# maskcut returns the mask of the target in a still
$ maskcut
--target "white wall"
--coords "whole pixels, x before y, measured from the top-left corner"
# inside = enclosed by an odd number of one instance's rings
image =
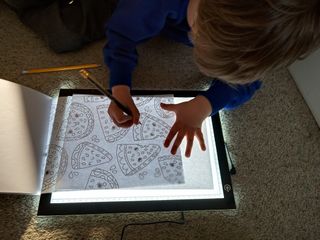
[[[319,49],[304,60],[296,62],[289,67],[289,69],[301,92],[305,100],[313,114],[320,127],[320,49]]]

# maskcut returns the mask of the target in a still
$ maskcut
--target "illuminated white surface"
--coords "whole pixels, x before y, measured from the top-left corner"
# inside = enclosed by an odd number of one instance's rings
[[[106,202],[129,201],[141,201],[164,200],[198,199],[218,199],[224,197],[223,192],[215,142],[211,118],[207,118],[203,123],[202,130],[207,148],[207,151],[201,151],[197,139],[195,139],[191,157],[189,158],[184,157],[186,143],[185,139],[181,145],[182,156],[185,178],[185,184],[148,187],[140,188],[120,189],[98,190],[68,191],[54,192],[51,197],[51,203],[67,203],[90,202]],[[191,98],[175,98],[175,103],[177,103],[189,100]]]

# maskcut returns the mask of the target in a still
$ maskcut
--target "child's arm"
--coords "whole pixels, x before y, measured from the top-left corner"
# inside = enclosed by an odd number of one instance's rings
[[[138,44],[145,42],[153,37],[159,35],[168,19],[172,22],[179,21],[185,17],[181,14],[181,10],[187,2],[183,1],[151,0],[121,0],[119,3],[111,18],[107,23],[106,30],[107,43],[104,48],[104,62],[108,65],[110,73],[110,88],[116,85],[126,85],[131,86],[131,76],[133,71],[137,64],[138,54],[136,48]]]
[[[210,102],[212,107],[212,111],[210,115],[216,114],[219,110],[224,109],[233,109],[238,107],[251,99],[256,91],[261,88],[262,82],[259,80],[251,83],[245,84],[241,84],[231,86],[224,82],[219,80],[214,80],[211,85],[209,89],[205,92],[200,94],[206,97]]]
[[[131,83],[132,73],[137,64],[137,57],[138,59],[136,48],[137,43],[135,41],[131,40],[111,29],[108,29],[107,33],[108,37],[108,42],[104,49],[104,59],[109,68],[109,85],[113,95],[123,104],[127,106],[131,110],[133,119],[129,118],[123,113],[121,109],[114,104],[111,103],[108,109],[108,113],[111,118],[116,125],[120,127],[129,127],[133,124],[139,122],[139,117],[140,115],[132,99],[130,91],[131,87]],[[109,24],[115,28],[116,28],[115,24]]]
[[[131,88],[132,73],[137,64],[138,58],[136,47],[138,44],[144,42],[160,33],[164,26],[167,18],[178,21],[183,17],[179,15],[180,10],[184,1],[150,0],[122,0],[119,3],[115,11],[107,25],[106,33],[108,41],[104,49],[104,59],[106,64],[108,65],[110,74],[109,83],[110,88],[114,94],[123,99],[125,104],[127,103],[131,111],[135,112],[136,108],[131,99],[130,91],[122,87],[114,91],[115,87],[120,86],[127,86]],[[116,106],[110,105],[109,114],[113,112],[112,117],[118,116],[121,121],[115,123],[122,126],[123,124],[122,120],[125,120],[125,116]],[[137,114],[133,117],[136,118]]]
[[[134,124],[138,124],[139,120],[140,114],[135,104],[134,103],[130,93],[130,89],[128,86],[124,85],[117,85],[112,88],[112,93],[115,98],[130,109],[132,113],[132,117],[125,114],[123,112],[116,104],[112,101],[108,109],[108,113],[111,118],[115,124],[119,127],[128,128],[132,126]]]

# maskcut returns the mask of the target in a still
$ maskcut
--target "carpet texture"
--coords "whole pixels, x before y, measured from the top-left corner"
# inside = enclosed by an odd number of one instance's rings
[[[265,77],[263,87],[249,103],[234,111],[221,113],[225,138],[237,169],[237,174],[232,177],[237,206],[237,210],[219,211],[185,211],[186,225],[163,224],[144,226],[132,226],[127,229],[125,239],[135,240],[152,239],[186,239],[242,240],[297,239],[316,240],[320,237],[320,130],[287,70],[282,69]],[[90,84],[81,78],[77,72],[65,72],[24,76],[20,74],[23,69],[91,63],[103,63],[102,52],[104,41],[96,42],[76,52],[57,55],[48,49],[42,40],[19,22],[15,14],[0,0],[0,77],[40,91],[51,96],[56,96],[59,88],[93,88]],[[175,212],[120,214],[110,214],[79,216],[36,217],[39,196],[31,196],[0,194],[0,239],[109,239],[120,239],[122,227],[127,223],[172,220],[179,220],[181,213]],[[192,51],[187,47],[162,39],[155,39],[139,47],[140,61],[134,76],[133,89],[205,89],[210,82],[198,72],[192,60]],[[106,87],[108,83],[107,69],[103,67],[92,71]]]

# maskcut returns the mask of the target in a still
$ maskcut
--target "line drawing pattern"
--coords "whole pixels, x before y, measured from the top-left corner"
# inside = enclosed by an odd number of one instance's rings
[[[73,179],[74,177],[78,177],[79,176],[79,172],[75,171],[71,171],[68,175],[69,179]]]
[[[152,112],[152,108],[149,106],[145,106],[143,110],[145,111],[143,112],[150,113]]]
[[[143,96],[139,97],[141,96],[134,96],[133,99],[134,102],[137,107],[143,106],[144,105],[150,102],[153,98],[154,97]]]
[[[163,103],[172,104],[172,100],[171,102],[170,99],[163,97],[159,97],[154,99],[154,107],[156,112],[160,117],[165,118],[170,118],[175,116],[174,112],[165,110],[161,108],[160,103]]]
[[[170,126],[167,123],[160,119],[150,114],[146,113],[141,113],[140,116],[140,120],[141,124],[135,125],[133,127],[133,137],[135,141],[150,140],[155,139],[160,137],[165,138],[168,134],[170,130]]]
[[[118,183],[116,179],[113,175],[113,174],[108,171],[98,168],[96,168],[92,170],[88,179],[85,189],[92,189],[90,190],[97,189],[118,189],[119,187]]]
[[[109,101],[109,99],[107,97],[103,96],[93,96],[87,95],[89,96],[85,96],[83,97],[84,101],[84,102],[89,103],[105,102]]]
[[[70,107],[71,103],[71,98],[69,97],[62,97],[64,98],[59,98],[57,105],[54,123],[52,131],[54,132],[52,133],[54,138],[52,138],[53,143],[55,143],[55,141],[62,141],[64,140],[65,132],[67,127],[69,112]]]
[[[144,172],[139,173],[139,178],[140,180],[144,180],[144,177],[149,173],[146,171],[142,171]]]
[[[100,140],[97,135],[93,135],[91,138],[91,142],[92,141],[96,143],[99,143],[100,141]]]
[[[161,146],[154,144],[145,145],[133,144],[119,144],[117,147],[117,160],[120,168],[124,175],[129,176],[136,174],[138,172],[144,168],[152,161],[157,157],[161,150]]]
[[[62,155],[64,150],[67,159],[65,167],[61,165],[63,176],[59,182],[53,178],[52,182],[57,181],[54,190],[98,189],[125,188],[131,187],[176,184],[183,183],[184,181],[181,159],[176,157],[170,158],[170,150],[162,146],[164,139],[170,131],[170,127],[174,122],[174,118],[167,118],[162,114],[157,113],[155,108],[160,101],[173,102],[173,96],[166,97],[162,96],[153,97],[145,96],[134,97],[139,109],[141,125],[135,125],[129,128],[121,128],[115,125],[108,113],[109,101],[98,96],[80,95],[74,95],[68,98],[67,102],[60,112],[61,116],[53,134],[52,143],[63,147],[57,150],[57,155]],[[55,175],[60,176],[57,170],[52,170]],[[51,165],[51,169],[57,168]]]
[[[167,156],[163,156],[158,158],[158,160],[163,177],[170,183],[183,183],[184,181],[183,174],[182,161],[181,156],[169,155]]]
[[[43,186],[43,191],[47,191],[48,190],[55,185],[55,183],[61,179],[64,175],[66,171],[68,163],[68,156],[66,151],[61,147],[57,145],[51,144],[50,144],[47,158],[47,162],[46,166],[45,171]]]
[[[105,139],[108,142],[113,142],[118,141],[123,138],[125,137],[129,130],[128,128],[121,128],[115,125],[114,123],[107,113],[108,105],[99,105],[98,107],[97,105],[97,110],[99,118],[100,125],[102,129]]]
[[[117,172],[117,169],[116,165],[112,165],[109,170],[114,174],[118,173]]]
[[[156,168],[154,173],[154,177],[157,178],[161,176],[161,170],[158,168]]]
[[[94,117],[92,111],[85,105],[80,103],[74,102],[72,103],[71,103],[68,117],[65,131],[59,131],[60,133],[64,132],[64,136],[60,135],[58,136],[60,140],[69,141],[75,141],[83,138],[89,135],[90,135],[93,130],[94,126]]]
[[[78,145],[75,149],[72,154],[71,160],[71,164],[73,169],[82,169],[91,167],[99,165],[110,162],[113,158],[111,154],[109,152],[102,148],[92,143],[87,142],[83,142]]]

